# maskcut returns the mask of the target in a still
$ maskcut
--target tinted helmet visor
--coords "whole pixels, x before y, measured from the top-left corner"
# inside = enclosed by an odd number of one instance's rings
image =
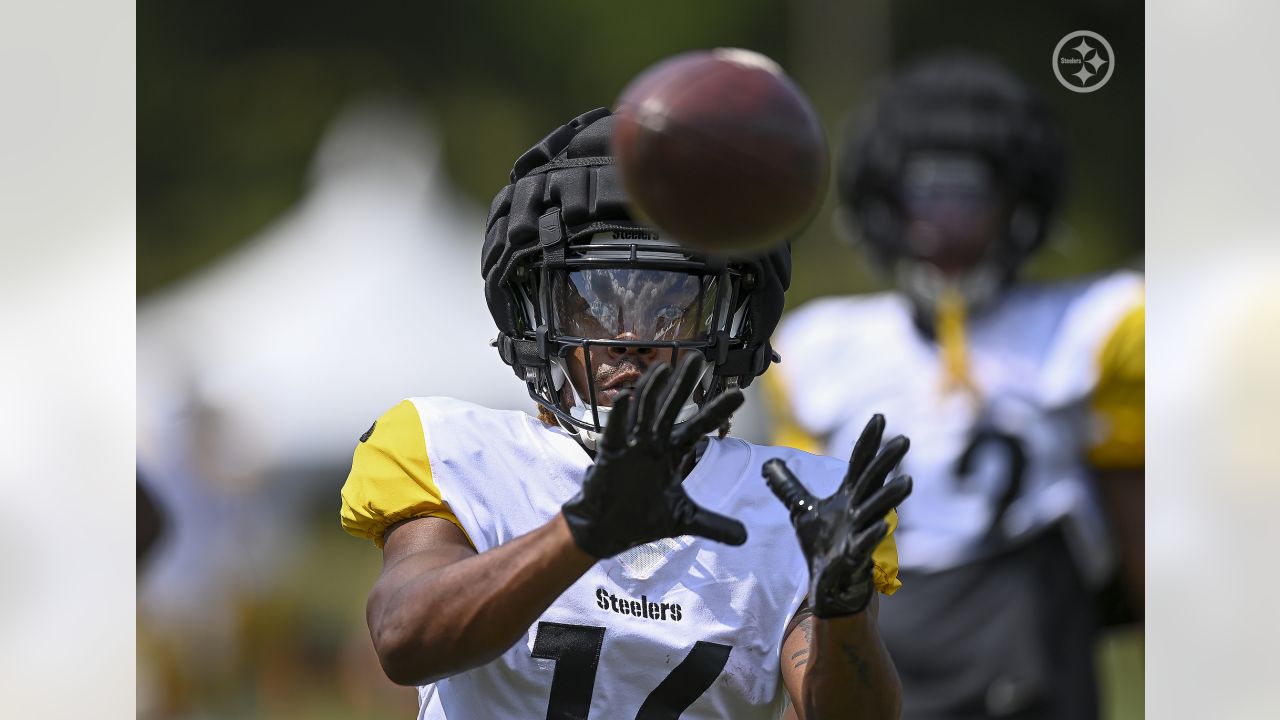
[[[634,268],[591,268],[554,271],[551,278],[551,322],[554,333],[563,340],[569,339],[669,343],[710,340],[715,328],[719,278],[715,275],[656,269]]]

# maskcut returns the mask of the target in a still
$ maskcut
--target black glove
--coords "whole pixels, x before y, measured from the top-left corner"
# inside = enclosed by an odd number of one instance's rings
[[[763,464],[762,473],[772,491],[787,506],[810,571],[809,601],[817,617],[828,618],[859,613],[866,607],[874,591],[871,568],[872,552],[889,531],[884,516],[910,494],[912,485],[910,476],[899,476],[886,485],[884,480],[907,452],[909,441],[903,436],[895,437],[880,449],[885,423],[882,415],[876,414],[868,423],[853,450],[847,474],[838,490],[830,497],[820,500],[812,496],[780,460],[775,458]]]
[[[651,367],[638,382],[634,391],[618,395],[601,438],[595,463],[585,476],[580,493],[563,505],[563,513],[577,546],[595,557],[606,558],[656,539],[686,535],[697,535],[728,544],[741,546],[748,536],[741,522],[699,507],[684,493],[681,469],[698,439],[721,425],[744,401],[740,390],[730,389],[703,406],[695,416],[675,428],[675,419],[693,391],[705,366],[699,354],[691,352],[681,364],[674,382],[667,382],[672,369],[665,362]]]

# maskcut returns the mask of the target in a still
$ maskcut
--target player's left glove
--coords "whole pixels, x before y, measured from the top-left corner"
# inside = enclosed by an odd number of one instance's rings
[[[811,495],[780,459],[775,458],[763,464],[762,473],[774,494],[787,506],[810,571],[809,601],[815,616],[823,618],[837,617],[860,612],[867,606],[874,590],[870,560],[875,548],[889,531],[884,516],[911,493],[911,477],[901,475],[885,485],[886,478],[907,452],[909,441],[903,436],[896,437],[879,449],[885,425],[883,416],[877,414],[870,421],[855,445],[844,480],[835,493],[821,501]]]
[[[606,558],[656,539],[691,534],[733,545],[743,545],[748,535],[741,522],[698,506],[683,490],[681,469],[698,439],[721,425],[744,401],[741,392],[735,389],[724,392],[704,405],[689,421],[674,425],[681,408],[691,395],[705,367],[702,357],[691,351],[676,372],[677,377],[669,382],[671,370],[667,362],[652,366],[636,384],[634,400],[630,391],[616,397],[600,443],[595,463],[586,474],[581,491],[561,508],[577,546],[598,558]]]

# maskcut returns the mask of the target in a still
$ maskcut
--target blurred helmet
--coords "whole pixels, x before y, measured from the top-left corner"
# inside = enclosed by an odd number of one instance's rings
[[[1009,284],[1028,257],[1043,243],[1061,197],[1064,178],[1064,154],[1054,118],[1042,99],[1029,87],[994,62],[964,55],[949,55],[924,60],[893,80],[881,93],[843,149],[836,182],[843,220],[866,244],[874,260],[919,306],[931,307],[944,289],[957,290],[970,307],[980,307],[993,299]]]
[[[615,118],[604,108],[583,114],[552,132],[515,162],[508,185],[497,194],[490,208],[481,262],[487,303],[500,333],[494,343],[501,357],[528,386],[530,396],[573,432],[599,433],[607,422],[608,408],[597,405],[592,349],[608,348],[608,352],[643,354],[651,361],[672,360],[679,351],[698,351],[709,364],[699,389],[686,403],[680,419],[686,419],[703,402],[729,387],[744,387],[765,371],[774,356],[769,340],[782,312],[791,267],[790,246],[782,242],[769,253],[751,257],[721,257],[687,249],[631,218],[621,180],[611,161],[609,144]],[[580,348],[585,359],[587,388],[582,393],[570,383],[573,404],[560,403],[569,355]]]

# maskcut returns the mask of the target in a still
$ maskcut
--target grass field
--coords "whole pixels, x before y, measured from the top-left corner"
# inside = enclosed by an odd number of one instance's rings
[[[1145,717],[1144,703],[1145,697],[1145,654],[1144,632],[1139,628],[1112,631],[1099,642],[1098,659],[1101,681],[1100,693],[1104,720],[1139,720]]]

